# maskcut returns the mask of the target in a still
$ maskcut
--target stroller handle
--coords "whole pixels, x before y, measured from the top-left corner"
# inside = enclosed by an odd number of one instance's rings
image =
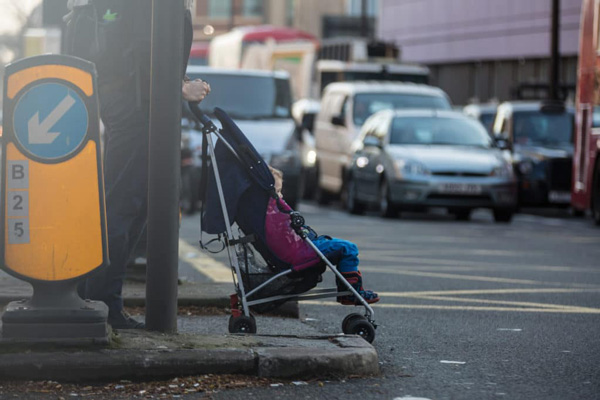
[[[208,127],[212,127],[213,123],[210,118],[205,115],[202,111],[199,106],[199,102],[191,101],[188,102],[191,111],[192,113],[203,126]]]

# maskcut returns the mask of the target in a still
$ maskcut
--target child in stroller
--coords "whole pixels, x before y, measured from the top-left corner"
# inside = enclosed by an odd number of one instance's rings
[[[208,168],[203,169],[203,191],[206,195],[202,202],[201,232],[218,235],[204,245],[201,235],[200,244],[204,248],[212,242],[219,241],[227,251],[232,270],[236,293],[231,295],[231,315],[229,321],[229,333],[256,333],[256,320],[250,311],[263,312],[291,300],[308,300],[336,297],[345,304],[354,304],[364,308],[364,315],[355,312],[346,316],[342,322],[342,331],[346,334],[357,334],[371,343],[375,337],[374,311],[369,303],[378,301],[378,295],[367,291],[361,292],[361,277],[357,269],[358,260],[356,246],[353,254],[340,248],[334,263],[322,253],[315,243],[319,243],[318,236],[314,233],[314,242],[308,238],[310,231],[301,215],[293,210],[282,200],[275,187],[275,179],[266,162],[229,116],[219,108],[214,108],[214,115],[222,123],[220,129],[196,108],[191,109],[203,125],[203,158],[207,160]],[[321,276],[328,268],[336,276],[337,288],[317,288],[317,284],[322,280]],[[341,273],[342,258],[352,265],[354,275]],[[212,135],[218,136],[218,143],[214,144]],[[349,249],[350,243],[344,241]],[[335,257],[332,250],[330,256]]]
[[[364,290],[362,282],[362,275],[358,268],[359,263],[357,246],[353,243],[343,239],[335,238],[325,235],[319,235],[309,226],[304,227],[309,231],[307,236],[324,255],[334,264],[344,277],[361,296],[370,304],[378,302],[379,298],[378,294],[370,290]],[[283,173],[278,169],[268,166],[275,180],[275,189],[284,207],[289,208],[283,199],[282,195],[283,179]],[[338,296],[337,301],[344,305],[358,305],[359,303],[354,295]],[[337,286],[339,291],[343,291],[344,287],[338,279]],[[290,228],[287,234],[294,234]]]

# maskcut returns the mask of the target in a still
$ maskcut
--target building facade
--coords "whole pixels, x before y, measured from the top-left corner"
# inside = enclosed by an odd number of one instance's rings
[[[456,104],[465,104],[472,100],[487,101],[492,99],[503,100],[514,98],[518,95],[518,88],[526,84],[532,87],[548,82],[550,59],[551,13],[551,0],[381,0],[379,11],[378,37],[383,40],[392,41],[401,46],[402,61],[426,64],[431,68],[431,82],[445,89]],[[575,88],[581,0],[561,0],[560,25],[561,84],[567,87]],[[541,96],[544,89],[538,89],[529,94]]]
[[[237,26],[270,24],[268,25],[293,27],[310,33],[318,38],[322,38],[324,31],[331,31],[336,29],[328,29],[328,18],[343,17],[359,17],[362,12],[362,0],[205,0],[195,0],[193,7],[194,12],[195,40],[200,41],[208,41],[213,36],[224,33]],[[367,17],[374,18],[378,15],[379,0],[366,0],[365,4]]]

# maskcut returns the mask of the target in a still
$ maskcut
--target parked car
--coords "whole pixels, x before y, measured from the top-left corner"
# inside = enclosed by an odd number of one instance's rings
[[[464,107],[463,110],[464,114],[475,119],[479,120],[489,133],[492,134],[492,128],[496,114],[496,112],[498,105],[491,103],[486,103],[482,104],[470,104]]]
[[[537,101],[514,101],[500,104],[493,127],[493,133],[496,138],[505,142],[508,150],[512,153],[513,165],[519,184],[519,204],[527,206],[545,206],[552,205],[566,207],[570,205],[571,195],[574,119],[573,109],[560,104]]]
[[[312,198],[314,194],[314,190],[317,178],[316,171],[316,152],[314,134],[314,121],[320,109],[320,101],[311,99],[302,99],[295,102],[292,106],[292,114],[300,130],[300,143],[302,166],[301,190],[304,198]]]
[[[317,199],[321,204],[325,204],[332,198],[342,194],[346,183],[346,177],[352,154],[352,143],[357,137],[361,127],[368,117],[378,111],[386,109],[419,108],[447,110],[451,108],[449,98],[441,89],[421,84],[368,81],[332,83],[325,88],[321,103],[321,108],[315,123],[315,136],[317,155],[317,172],[318,176],[317,193]]]
[[[284,175],[283,194],[291,207],[295,208],[301,196],[302,163],[301,156],[301,139],[297,125],[291,114],[292,98],[288,73],[278,71],[234,70],[196,66],[188,66],[187,75],[192,79],[200,78],[207,81],[211,86],[211,94],[200,103],[200,107],[209,117],[213,117],[213,109],[218,106],[229,114],[258,151],[270,165],[282,171]],[[214,119],[216,125],[220,126],[219,120]]]
[[[510,163],[503,155],[480,123],[456,111],[416,110],[386,110],[373,115],[365,123],[356,142],[347,184],[347,208],[349,212],[359,214],[371,205],[377,205],[383,217],[392,217],[404,210],[425,210],[431,207],[445,207],[460,220],[468,220],[474,208],[487,208],[493,210],[495,222],[510,222],[516,205],[516,183]]]

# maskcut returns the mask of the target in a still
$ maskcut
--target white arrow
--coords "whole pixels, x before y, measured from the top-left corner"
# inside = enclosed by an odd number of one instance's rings
[[[28,138],[30,144],[51,144],[60,134],[60,132],[50,132],[50,130],[69,110],[75,103],[75,100],[68,94],[47,117],[40,123],[39,120],[39,111],[28,121]]]

